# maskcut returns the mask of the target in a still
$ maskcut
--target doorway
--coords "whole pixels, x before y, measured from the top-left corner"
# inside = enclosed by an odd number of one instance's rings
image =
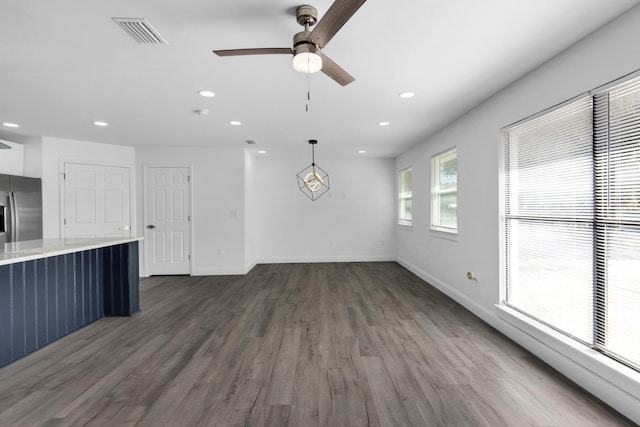
[[[190,274],[191,270],[190,251],[191,246],[190,181],[190,167],[150,167],[144,166],[144,226],[146,269],[147,275],[171,275]]]
[[[65,162],[63,168],[64,210],[62,220],[62,236],[67,237],[131,237],[130,167]]]

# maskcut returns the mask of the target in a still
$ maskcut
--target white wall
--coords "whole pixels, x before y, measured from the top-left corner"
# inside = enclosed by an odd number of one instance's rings
[[[11,147],[10,149],[0,149],[0,173],[6,174],[24,176],[24,145],[1,139],[0,142]]]
[[[249,270],[245,258],[245,194],[244,149],[186,148],[139,148],[136,152],[138,192],[138,223],[142,234],[145,230],[143,226],[144,213],[143,204],[142,174],[144,166],[180,166],[191,167],[192,225],[192,275],[243,274]],[[147,273],[141,270],[142,276]]]
[[[245,174],[244,178],[245,210],[246,214],[244,218],[245,222],[245,263],[248,272],[256,263],[257,258],[255,241],[257,240],[256,227],[257,226],[255,216],[259,214],[256,210],[256,186],[254,184],[255,175],[254,164],[255,159],[249,150],[245,150],[244,157],[244,170]]]
[[[298,190],[295,174],[310,162],[310,158],[271,157],[253,154],[240,149],[188,148],[138,148],[136,154],[138,192],[138,227],[144,233],[143,166],[186,166],[192,169],[192,275],[243,274],[260,262],[362,261],[395,260],[394,220],[395,215],[394,159],[353,158],[349,159],[324,159],[321,164],[330,174],[331,190],[316,202],[312,202]],[[143,261],[141,273],[145,275]]]
[[[310,157],[272,157],[258,155],[253,161],[252,188],[254,204],[251,214],[255,228],[257,261],[261,263],[295,262],[360,261],[395,260],[395,205],[394,160],[390,159],[360,157],[344,158],[333,158],[317,157],[318,165],[329,174],[330,190],[313,202],[298,189],[296,174],[310,164]]]
[[[29,138],[31,139],[24,143],[24,172],[25,176],[36,177],[42,178],[43,159],[42,148],[42,137]]]
[[[43,217],[43,238],[55,238],[61,236],[60,221],[61,208],[60,203],[60,187],[61,162],[72,161],[90,164],[112,165],[130,167],[132,174],[132,190],[131,199],[136,200],[135,183],[135,149],[131,147],[49,137],[43,137],[41,146],[35,153],[40,152],[42,156]],[[132,222],[132,235],[137,235],[136,222]],[[132,219],[135,219],[136,206],[132,201]]]
[[[475,108],[418,146],[396,158],[396,171],[413,165],[414,199],[414,226],[410,229],[397,227],[398,261],[464,305],[480,317],[551,364],[577,383],[633,420],[640,423],[640,374],[603,361],[589,352],[585,354],[559,339],[548,336],[535,336],[531,329],[506,315],[493,305],[500,302],[499,195],[500,128],[636,70],[640,67],[640,6],[635,8]],[[459,234],[456,241],[443,239],[429,231],[429,206],[430,156],[454,145],[458,147],[458,215]],[[466,279],[466,271],[476,271],[479,279],[477,283]]]

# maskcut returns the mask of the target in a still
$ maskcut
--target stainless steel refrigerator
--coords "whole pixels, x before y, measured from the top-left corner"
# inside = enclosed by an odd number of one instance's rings
[[[42,215],[42,193],[41,179],[0,174],[0,251],[4,250],[4,243],[28,240],[41,239],[43,234]]]

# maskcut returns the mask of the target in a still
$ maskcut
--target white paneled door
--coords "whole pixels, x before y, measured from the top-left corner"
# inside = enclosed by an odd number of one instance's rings
[[[64,163],[64,209],[63,228],[65,237],[131,237],[130,188],[130,168],[124,167],[71,163]]]
[[[146,167],[145,172],[145,241],[148,275],[190,274],[190,212],[189,169],[185,167]]]

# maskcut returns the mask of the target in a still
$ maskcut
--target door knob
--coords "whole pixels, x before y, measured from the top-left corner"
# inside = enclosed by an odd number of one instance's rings
[[[155,225],[149,224],[151,225],[147,225],[148,230],[149,229],[153,229],[156,228]]]

